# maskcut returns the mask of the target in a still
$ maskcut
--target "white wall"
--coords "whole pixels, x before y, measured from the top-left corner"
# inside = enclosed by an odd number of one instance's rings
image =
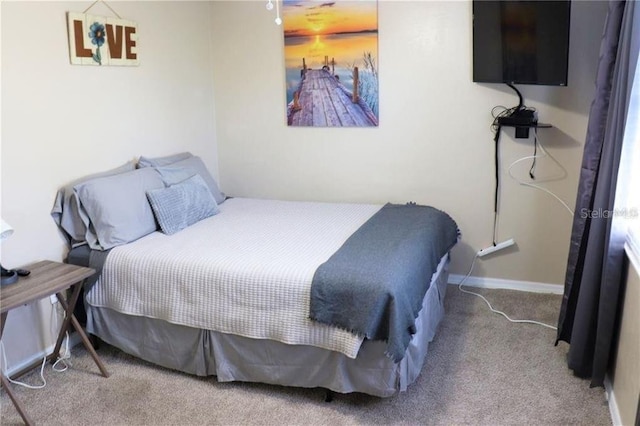
[[[2,247],[2,263],[11,267],[43,259],[62,260],[66,246],[49,215],[57,188],[76,177],[117,166],[140,155],[162,155],[186,149],[201,155],[216,177],[219,160],[221,188],[231,195],[276,198],[359,202],[416,201],[449,210],[460,226],[465,240],[454,252],[453,273],[465,273],[473,252],[491,242],[493,182],[493,157],[490,109],[496,105],[514,106],[516,96],[504,86],[471,83],[471,2],[379,1],[380,127],[373,129],[307,129],[286,127],[282,30],[264,8],[265,1],[165,2],[110,2],[122,17],[138,22],[140,66],[136,68],[70,66],[65,11],[83,11],[90,3],[66,2],[1,2],[2,37],[1,214],[17,231]],[[554,129],[539,132],[544,143],[569,172],[566,178],[549,186],[573,205],[593,84],[605,6],[604,2],[573,2],[569,83],[567,88],[521,86],[528,105],[538,107],[541,121],[553,123]],[[517,186],[506,179],[503,168],[502,217],[499,238],[516,237],[518,248],[480,263],[473,275],[554,283],[563,282],[571,222],[563,207],[545,194]],[[11,312],[4,338],[10,367],[51,344],[50,307],[45,302]],[[531,152],[531,143],[504,136],[502,147],[503,165]],[[110,16],[109,10],[99,3],[90,12]]]
[[[632,248],[627,248],[628,259],[627,263],[626,278],[621,297],[622,314],[616,336],[617,340],[615,344],[615,359],[610,370],[613,386],[613,393],[619,413],[622,425],[632,425],[639,414],[637,413],[640,394],[640,330],[638,326],[640,322],[640,257],[638,253],[633,253]]]
[[[187,150],[200,156],[217,177],[217,151],[215,135],[210,24],[210,2],[112,2],[112,6],[121,17],[138,22],[138,51],[140,63],[139,67],[103,67],[73,66],[69,63],[66,11],[82,12],[91,2],[17,2],[3,1],[1,5],[2,23],[2,78],[1,212],[3,218],[15,228],[15,234],[2,244],[2,264],[12,268],[43,259],[62,260],[66,252],[65,244],[50,215],[57,189],[69,181],[82,176],[118,166],[141,155],[156,156]],[[52,342],[51,309],[48,299],[42,303],[11,311],[3,339],[7,352],[9,367],[47,347]],[[97,4],[90,12],[97,15],[114,16],[103,4]]]
[[[359,202],[418,202],[435,206],[450,212],[462,229],[464,240],[454,251],[453,273],[466,273],[472,254],[492,241],[493,201],[493,149],[490,111],[495,105],[516,106],[516,94],[504,85],[471,83],[471,1],[393,1],[379,0],[379,23],[380,127],[372,129],[354,128],[288,128],[285,123],[285,89],[282,28],[274,25],[274,14],[266,12],[263,1],[215,1],[213,7],[214,72],[217,130],[222,188],[230,195],[284,199]],[[555,128],[538,132],[541,140],[566,169],[568,176],[547,186],[570,204],[574,204],[580,164],[606,6],[604,2],[572,2],[569,87],[520,86],[527,105],[538,109],[540,121],[552,123]],[[509,179],[503,166],[502,212],[498,240],[514,237],[518,247],[478,263],[473,275],[558,284],[563,283],[572,218],[560,203],[543,192],[521,187]],[[503,138],[501,154],[504,167],[520,157],[532,154],[532,140],[514,140],[512,129]],[[539,170],[554,173],[548,161],[540,160]]]

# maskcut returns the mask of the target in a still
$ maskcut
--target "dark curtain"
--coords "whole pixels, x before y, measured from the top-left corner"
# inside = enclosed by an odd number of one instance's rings
[[[614,210],[616,206],[616,190],[628,107],[638,54],[637,36],[633,33],[634,15],[638,16],[634,1],[611,1],[602,38],[594,98],[590,111],[571,238],[564,293],[558,324],[557,342],[561,340],[570,343],[567,363],[577,376],[591,379],[591,386],[603,386],[605,375],[609,364],[619,307],[619,300],[624,259],[624,239],[626,231],[621,232]]]

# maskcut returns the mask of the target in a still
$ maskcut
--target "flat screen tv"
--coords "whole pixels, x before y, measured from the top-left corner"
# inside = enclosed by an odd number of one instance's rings
[[[570,15],[570,1],[553,0],[525,1],[513,1],[473,0],[473,82],[490,83],[528,84],[563,86],[567,86]]]

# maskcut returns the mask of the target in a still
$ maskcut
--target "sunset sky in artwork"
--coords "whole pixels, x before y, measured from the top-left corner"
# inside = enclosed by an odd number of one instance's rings
[[[283,4],[283,20],[285,37],[300,36],[325,35],[340,33],[352,33],[370,30],[377,31],[377,2],[373,0],[348,0],[326,1],[304,0],[285,0]]]

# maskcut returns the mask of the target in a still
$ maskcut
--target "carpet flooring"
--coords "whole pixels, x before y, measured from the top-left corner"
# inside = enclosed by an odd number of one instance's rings
[[[135,358],[107,345],[102,345],[99,353],[112,376],[107,379],[102,377],[81,344],[72,350],[73,367],[64,373],[56,373],[48,366],[45,370],[46,388],[41,390],[13,387],[35,423],[41,425],[193,425],[209,424],[230,425],[342,425],[357,424],[440,425],[463,424],[486,425],[610,425],[611,420],[603,388],[589,388],[589,382],[575,377],[566,367],[565,359],[568,347],[564,342],[554,347],[555,331],[540,326],[510,323],[500,316],[490,313],[480,298],[459,292],[455,286],[449,286],[446,298],[446,315],[430,348],[422,373],[406,392],[383,399],[360,394],[336,395],[333,402],[325,403],[322,389],[304,389],[247,383],[218,383],[214,377],[199,378],[155,366]],[[560,303],[560,296],[500,290],[479,290],[498,308],[515,318],[527,318],[555,324]],[[0,395],[2,425],[18,424],[22,421],[3,389]],[[37,384],[38,372],[34,370],[22,379],[27,382]]]

